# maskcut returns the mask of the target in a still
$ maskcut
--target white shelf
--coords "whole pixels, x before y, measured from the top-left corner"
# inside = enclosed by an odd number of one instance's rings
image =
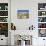
[[[40,29],[46,29],[46,28],[37,28]]]
[[[0,22],[1,23],[9,23],[7,22]]]
[[[46,22],[37,22],[40,23],[46,23]]]
[[[46,15],[42,16],[37,16],[40,17],[46,17]]]
[[[40,11],[46,11],[46,10],[37,10]]]
[[[7,16],[0,16],[1,17],[9,17]]]
[[[7,10],[0,10],[1,11],[9,11]]]

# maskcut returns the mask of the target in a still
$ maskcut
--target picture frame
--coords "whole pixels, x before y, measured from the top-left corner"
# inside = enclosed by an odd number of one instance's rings
[[[29,17],[29,10],[17,10],[17,18],[20,19],[28,19]]]

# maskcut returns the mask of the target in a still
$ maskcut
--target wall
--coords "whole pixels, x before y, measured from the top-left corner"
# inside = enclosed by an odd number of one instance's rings
[[[29,25],[30,26],[35,22],[33,21],[37,20],[37,17],[37,16],[33,14],[38,14],[36,13],[34,13],[34,9],[35,11],[36,12],[37,6],[36,8],[37,4],[36,3],[38,2],[32,1],[30,3],[30,0],[25,1],[27,0],[20,1],[16,0],[17,1],[12,1],[11,4],[11,13],[12,17],[11,18],[12,22],[14,22],[14,23],[16,26],[17,30],[28,30],[29,29]],[[17,19],[17,10],[19,10],[20,9],[28,9],[29,11],[29,19]],[[36,16],[36,19],[33,19],[35,18]],[[34,2],[34,7],[33,5]],[[14,4],[14,2],[15,2],[15,3]],[[28,4],[28,2],[29,2],[29,3]],[[13,21],[13,20],[14,20],[15,21]],[[37,22],[36,21],[36,23],[37,23]],[[34,25],[35,25],[35,24],[34,23]]]
[[[40,46],[39,44],[43,44],[43,38],[38,38],[38,29],[37,28],[38,28],[38,18],[37,17],[38,17],[38,3],[45,3],[46,2],[46,0],[11,0],[11,22],[14,23],[14,25],[16,25],[17,30],[16,31],[19,32],[19,30],[23,30],[23,33],[25,30],[28,30],[29,26],[33,24],[35,26],[35,30],[33,30],[33,46]],[[29,12],[29,16],[31,17],[29,19],[26,19],[24,20],[23,19],[21,20],[21,19],[17,19],[17,11],[18,9],[29,9],[30,12]],[[38,44],[38,43],[40,43]],[[44,46],[42,45],[42,46]],[[37,37],[36,36],[37,36]]]

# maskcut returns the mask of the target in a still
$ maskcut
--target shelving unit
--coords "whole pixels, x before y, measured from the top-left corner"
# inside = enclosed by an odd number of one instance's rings
[[[0,35],[5,35],[5,37],[8,37],[8,3],[0,3],[0,28],[1,32],[0,30]]]
[[[37,10],[40,11],[46,11],[46,10]]]
[[[7,10],[0,10],[1,11],[9,11]]]
[[[46,37],[46,3],[38,3],[38,27],[39,37]],[[43,34],[43,32],[44,32],[44,33]]]

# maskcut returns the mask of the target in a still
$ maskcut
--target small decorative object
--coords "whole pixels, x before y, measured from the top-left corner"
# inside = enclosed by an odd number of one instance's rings
[[[0,35],[5,35],[5,37],[8,37],[8,23],[0,23]]]
[[[40,10],[44,10],[44,8],[40,8]]]
[[[29,27],[29,30],[34,30],[35,27],[33,25]]]
[[[0,11],[0,16],[8,16],[8,11]]]
[[[7,19],[5,17],[3,21],[6,22],[7,22]]]
[[[46,10],[46,5],[45,8]]]
[[[42,18],[38,18],[38,21],[41,22],[42,20]]]
[[[40,29],[39,32],[39,36],[42,37],[46,37],[46,29]]]
[[[45,10],[46,3],[38,3],[38,10]]]
[[[45,15],[45,12],[42,12],[42,15]]]
[[[1,7],[0,5],[0,9],[1,11]]]
[[[8,6],[5,6],[5,10],[8,10]]]
[[[0,23],[0,29],[3,30],[8,30],[8,24],[6,23]]]
[[[39,28],[46,28],[46,24],[44,23],[45,24],[40,24],[39,22],[38,27]]]
[[[29,17],[29,10],[18,10],[17,13],[17,18],[20,19],[28,19]]]
[[[11,24],[11,30],[16,30],[16,26],[12,23]]]
[[[9,18],[5,17],[0,17],[0,22],[7,22],[7,19]]]
[[[38,17],[38,21],[41,22],[46,22],[46,17]]]

